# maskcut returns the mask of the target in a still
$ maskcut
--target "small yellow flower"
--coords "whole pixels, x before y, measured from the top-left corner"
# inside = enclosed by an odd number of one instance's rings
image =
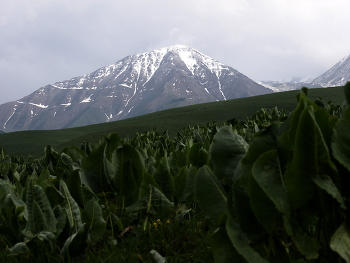
[[[159,219],[155,220],[159,223],[162,221]]]
[[[157,227],[157,223],[153,223],[154,226]]]
[[[169,218],[166,222],[168,224],[171,222]]]

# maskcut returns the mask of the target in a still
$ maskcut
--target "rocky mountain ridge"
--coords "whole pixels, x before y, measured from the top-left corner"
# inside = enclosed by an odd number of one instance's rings
[[[25,97],[16,101],[0,105],[0,128],[7,132],[23,130],[46,129],[60,129],[118,120],[124,119],[165,109],[201,103],[238,98],[272,93],[273,91],[258,84],[236,70],[213,59],[188,46],[176,45],[149,52],[141,53],[128,56],[114,64],[99,69],[89,74],[45,86]]]
[[[338,62],[332,67],[324,73],[319,76],[312,81],[313,84],[317,84],[323,86],[321,87],[326,87],[341,86],[345,85],[347,81],[350,81],[350,54],[342,59]]]

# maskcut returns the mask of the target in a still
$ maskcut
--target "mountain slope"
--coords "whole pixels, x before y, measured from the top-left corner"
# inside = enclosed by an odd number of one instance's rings
[[[350,55],[348,55],[341,60],[337,63],[331,68],[327,71],[312,81],[312,83],[321,85],[323,87],[329,87],[340,86],[344,85],[348,81],[350,81]]]
[[[166,109],[194,104],[266,94],[273,91],[258,84],[236,70],[217,61],[187,46],[176,45],[169,47],[129,56],[112,65],[101,68],[92,73],[43,87],[18,101],[6,103],[0,106],[0,128],[7,132],[12,131],[42,129],[61,129],[124,119]]]

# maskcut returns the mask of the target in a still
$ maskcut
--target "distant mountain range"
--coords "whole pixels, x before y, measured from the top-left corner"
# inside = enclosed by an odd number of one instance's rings
[[[284,81],[256,81],[260,84],[267,88],[269,88],[276,92],[286,91],[291,90],[299,89],[303,87],[313,88],[328,87],[341,86],[345,85],[347,81],[350,81],[350,54],[338,62],[334,66],[318,77],[314,79],[310,79],[302,81],[298,80]]]
[[[262,86],[236,70],[213,59],[188,46],[176,45],[149,52],[136,54],[126,57],[114,64],[99,69],[89,74],[42,87],[31,94],[19,100],[0,105],[0,128],[6,132],[25,130],[50,129],[60,129],[118,120],[171,108],[201,103],[246,97],[272,93],[271,89]]]
[[[258,81],[256,82],[267,88],[269,88],[275,92],[281,92],[286,91],[299,89],[303,87],[312,88],[318,88],[322,87],[322,86],[316,83],[314,83],[306,81],[299,81],[293,80],[295,81]]]

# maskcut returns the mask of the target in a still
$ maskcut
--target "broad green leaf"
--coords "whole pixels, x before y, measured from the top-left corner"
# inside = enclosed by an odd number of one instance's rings
[[[151,250],[150,253],[153,257],[153,259],[154,259],[156,263],[165,263],[166,261],[166,259],[159,254],[156,250]]]
[[[191,165],[190,164],[190,168],[188,170],[187,178],[185,187],[182,197],[180,198],[180,202],[187,201],[188,198],[194,195],[195,181],[195,177],[197,173],[197,168]]]
[[[163,164],[165,160],[167,159],[163,157],[153,176],[155,180],[160,187],[162,191],[167,198],[172,201],[175,192],[175,188],[174,184],[173,179],[167,166]]]
[[[130,160],[134,171],[134,175],[137,185],[141,184],[143,180],[142,174],[145,169],[145,163],[143,158],[141,154],[134,148],[130,145],[128,144],[124,144],[122,150],[118,148],[117,153],[122,152],[124,160]]]
[[[52,185],[52,181],[49,170],[48,169],[44,169],[40,174],[39,178],[38,176],[37,184],[43,188],[45,190],[47,186],[48,186]]]
[[[247,262],[252,263],[269,263],[265,259],[250,247],[249,242],[248,240],[244,239],[242,232],[237,224],[230,218],[226,221],[226,227],[227,233],[233,245],[233,246],[236,250]]]
[[[343,209],[346,209],[345,203],[343,198],[341,194],[338,189],[329,176],[323,174],[316,176],[312,177],[313,180],[316,184],[318,186],[322,189],[324,190],[330,195],[337,200]]]
[[[82,220],[86,225],[85,224],[86,229],[89,233],[88,238],[92,246],[93,245],[104,235],[104,234],[106,230],[106,223],[103,217],[102,210],[99,204],[92,198],[86,205],[83,211],[82,216]]]
[[[165,215],[170,212],[168,211],[174,208],[174,204],[159,190],[154,186],[152,185],[148,185],[148,187],[149,191],[148,191],[147,195],[145,195],[132,205],[126,208],[126,211],[132,212],[136,211],[140,211],[142,210],[146,212],[147,214],[150,213],[155,213],[159,214],[160,217]]]
[[[175,190],[174,196],[178,199],[176,200],[180,200],[182,196],[186,185],[187,179],[188,170],[187,166],[183,166],[185,167],[182,167],[177,175],[173,178]]]
[[[334,157],[350,172],[350,117],[350,107],[348,107],[343,113],[341,119],[337,122],[332,139],[332,149]],[[350,87],[350,84],[348,84],[348,87]]]
[[[119,135],[115,133],[111,133],[106,136],[106,140],[107,142],[105,152],[106,157],[110,162],[112,157],[113,152],[117,149],[120,143],[121,139]]]
[[[182,169],[180,168],[184,166],[187,165],[187,161],[186,154],[183,148],[182,150],[177,152],[177,165],[178,169]]]
[[[73,233],[77,233],[80,228],[82,227],[82,223],[80,210],[78,205],[75,200],[71,196],[67,186],[63,180],[60,180],[60,191],[64,197],[65,199],[66,206],[65,208],[68,219],[70,226],[70,227],[73,231]]]
[[[139,187],[143,180],[143,172],[145,168],[145,164],[143,159],[140,153],[134,148],[131,145],[125,144],[119,147],[116,151],[114,151],[111,157],[111,163],[106,156],[105,161],[105,169],[110,176],[111,182],[114,189],[117,193],[120,198],[120,200],[124,198],[126,206],[130,205],[136,201],[138,197],[139,193]]]
[[[4,205],[4,201],[7,195],[11,193],[11,185],[9,181],[6,181],[2,179],[0,179],[0,212]]]
[[[210,169],[207,165],[200,168],[196,176],[195,183],[195,193],[197,197],[200,206],[204,213],[206,217],[208,217],[215,226],[217,226],[219,222],[220,216],[224,213],[228,212],[227,207],[227,194],[224,189],[221,183],[214,173]]]
[[[92,199],[90,198],[95,198],[93,199],[98,200],[98,198],[94,192],[89,187],[85,185],[81,186],[80,185],[81,190],[82,198],[84,205],[84,206]]]
[[[297,130],[300,123],[299,121],[301,113],[305,110],[304,109],[308,107],[308,105],[312,102],[307,98],[307,94],[302,91],[300,91],[300,92],[297,96],[298,100],[298,104],[291,117],[290,124],[290,128],[289,135],[292,142],[294,142]]]
[[[152,197],[152,208],[155,212],[160,214],[160,216],[164,216],[169,213],[170,210],[174,208],[174,203],[169,200],[162,192],[155,187],[154,186],[150,186],[151,193]]]
[[[61,151],[61,160],[65,165],[69,165],[71,166],[73,170],[81,168],[83,161],[87,156],[86,152],[74,146],[70,146],[65,148]]]
[[[212,249],[215,262],[220,263],[232,262],[233,263],[247,263],[247,262],[236,250],[233,246],[228,236],[226,231],[225,226],[221,226],[210,236],[210,240],[211,248]]]
[[[253,165],[252,172],[253,177],[264,193],[270,200],[274,205],[277,210],[283,215],[286,225],[291,214],[291,210],[288,198],[288,194],[283,182],[283,177],[276,150],[272,150],[262,154]],[[262,203],[258,203],[256,210],[263,214],[272,217],[274,211],[273,207],[271,213],[268,212],[268,207],[264,207]],[[255,193],[258,201],[262,196],[259,197],[259,193]],[[251,200],[255,196],[254,193],[251,193]],[[287,232],[292,233],[290,228]]]
[[[36,235],[36,239],[40,241],[40,247],[45,251],[41,251],[44,253],[42,254],[49,253],[53,253],[57,248],[56,241],[56,237],[52,232],[46,231],[42,231]],[[40,261],[39,259],[38,261]]]
[[[344,222],[336,231],[333,235],[331,239],[330,244],[331,249],[338,253],[347,263],[350,263],[350,228],[348,223]]]
[[[66,181],[66,184],[70,193],[72,197],[77,203],[79,206],[79,207],[83,208],[84,206],[84,202],[82,196],[82,190],[81,185],[80,174],[78,170],[73,170],[69,175]]]
[[[62,249],[60,255],[65,258],[71,258],[78,255],[82,254],[83,252],[87,247],[87,241],[86,243],[88,233],[85,229],[85,225],[81,225],[81,226],[75,233],[68,237],[64,244]]]
[[[148,189],[148,185],[152,185],[159,189],[161,191],[162,191],[160,187],[157,183],[152,175],[145,171],[143,173],[143,184],[147,186],[147,190]],[[140,191],[140,196],[143,196],[143,193],[142,195]],[[148,190],[147,191],[148,193]]]
[[[26,242],[20,242],[16,244],[11,248],[7,248],[7,249],[10,253],[8,254],[13,255],[18,255],[24,253],[29,253],[30,251],[31,250],[27,247]]]
[[[230,213],[231,218],[233,218],[239,225],[242,230],[248,237],[248,238],[254,242],[257,241],[261,241],[267,234],[265,230],[261,224],[257,220],[254,214],[250,205],[250,199],[247,193],[241,188],[237,182],[235,182],[231,191],[228,197],[228,209]]]
[[[293,241],[300,252],[309,260],[318,258],[318,251],[320,248],[320,244],[318,240],[314,237],[312,237],[306,233],[301,230],[296,233],[295,236],[292,237]]]
[[[241,162],[242,174],[240,179],[239,179],[241,188],[242,186],[247,192],[249,188],[249,182],[251,175],[253,166],[255,162],[259,157],[263,153],[272,150],[276,148],[278,133],[279,124],[275,123],[265,129],[255,134],[255,135],[249,146],[249,148],[246,154],[243,158]]]
[[[49,200],[51,205],[51,207],[55,207],[55,206],[64,202],[64,198],[62,194],[56,189],[59,188],[59,184],[57,188],[54,186],[50,186],[45,189],[45,193]]]
[[[174,175],[178,173],[179,170],[177,166],[177,152],[175,151],[171,151],[173,152],[170,152],[168,160],[169,160],[169,165],[171,173],[172,174]]]
[[[38,233],[42,231],[48,230],[48,223],[45,218],[45,216],[40,208],[40,207],[36,201],[33,201],[33,203],[31,207],[31,213],[28,219],[28,221],[32,221],[30,225],[32,227],[31,229],[34,234]]]
[[[110,175],[106,174],[105,167],[105,151],[106,142],[101,141],[97,148],[94,149],[87,158],[85,158],[82,164],[82,169],[79,170],[81,178],[82,183],[90,187],[96,194],[104,192],[113,192],[110,182]]]
[[[288,194],[292,207],[295,209],[305,205],[313,198],[315,190],[315,184],[312,179],[312,177],[327,173],[330,169],[335,170],[335,165],[331,162],[327,146],[324,140],[321,132],[315,120],[313,108],[311,105],[303,111],[300,116],[300,123],[297,130],[294,143],[293,157],[289,168],[284,175],[285,185],[288,190]]]
[[[198,167],[205,165],[207,161],[208,155],[207,151],[204,149],[204,145],[202,142],[198,142],[193,144],[189,152],[189,159],[190,163],[194,166],[200,166]]]
[[[15,207],[16,215],[19,221],[24,221],[28,219],[28,213],[27,206],[16,194],[12,189],[10,195],[10,196]]]
[[[73,162],[72,158],[67,154],[63,152],[62,151],[60,158],[61,156],[61,160],[63,163],[64,164],[68,166],[72,164]]]
[[[153,210],[151,211],[152,199],[152,192],[150,191],[151,185],[147,185],[149,186],[144,186],[145,188],[146,189],[142,192],[146,193],[133,204],[130,206],[126,207],[125,211],[131,212],[144,211],[148,214],[149,213],[155,213]],[[147,188],[149,190],[146,192]],[[143,187],[143,184],[140,186]]]
[[[139,188],[135,179],[134,172],[130,159],[124,159],[122,154],[116,155],[118,154],[113,153],[112,158],[112,164],[106,159],[107,166],[112,167],[111,172],[113,175],[111,184],[117,193],[120,201],[124,200],[126,206],[129,206],[137,200]],[[119,203],[120,206],[123,206],[122,203]]]
[[[34,178],[30,178],[29,181],[26,197],[26,201],[28,213],[28,219],[26,228],[21,232],[25,235],[28,231],[34,234],[44,231],[56,232],[56,227],[57,221],[54,214],[49,201],[45,193],[41,187],[34,184]]]
[[[56,229],[57,229],[55,234],[56,234],[57,238],[63,230],[66,224],[66,216],[67,216],[65,211],[64,211],[60,205],[58,205],[54,207],[53,211],[55,215],[55,217],[57,221]]]
[[[14,205],[10,194],[7,194],[7,195],[4,200],[3,207],[4,205],[4,210],[2,211],[5,211],[7,216],[7,217],[11,217],[13,208],[14,208]]]
[[[259,185],[253,176],[250,180],[249,197],[250,195],[250,203],[252,210],[254,213],[256,218],[269,234],[270,234],[274,231],[279,214],[273,202],[269,198]]]
[[[223,126],[215,135],[212,143],[209,150],[213,164],[214,172],[220,180],[226,177],[232,177],[234,171],[237,165],[244,155],[248,149],[248,145],[242,137],[233,131],[231,126]]]

